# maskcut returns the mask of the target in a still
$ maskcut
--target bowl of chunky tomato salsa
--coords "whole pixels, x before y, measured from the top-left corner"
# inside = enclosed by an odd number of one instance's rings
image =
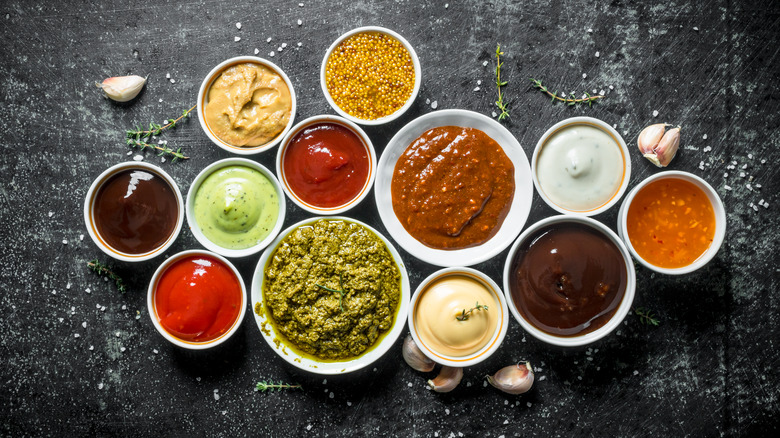
[[[422,116],[406,125],[390,140],[381,157],[377,169],[375,195],[380,217],[391,236],[407,251],[423,261],[440,266],[468,266],[487,260],[505,249],[517,236],[527,220],[532,200],[532,182],[529,161],[519,143],[507,129],[491,118],[467,110],[444,110]]]
[[[174,255],[161,264],[153,276],[148,290],[147,303],[150,316],[155,327],[162,336],[175,345],[189,349],[204,349],[213,347],[225,341],[236,332],[243,319],[246,302],[246,289],[239,272],[227,259],[213,252],[202,250],[189,250]]]

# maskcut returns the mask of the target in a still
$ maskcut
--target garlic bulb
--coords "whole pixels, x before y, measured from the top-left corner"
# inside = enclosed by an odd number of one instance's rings
[[[644,157],[649,160],[658,167],[664,167],[668,165],[675,156],[679,146],[680,136],[680,126],[664,132],[668,124],[655,124],[647,127],[641,132],[638,138],[638,146]]]
[[[140,92],[146,82],[146,78],[135,75],[130,76],[112,77],[106,79],[101,83],[96,82],[96,86],[103,89],[106,95],[113,100],[119,102],[126,102],[136,97]]]
[[[534,379],[534,374],[530,363],[526,362],[522,364],[511,365],[501,369],[492,376],[487,376],[487,380],[491,385],[504,392],[511,394],[521,394],[526,392],[532,387]]]
[[[414,341],[410,334],[404,340],[402,351],[403,358],[409,366],[418,371],[424,372],[428,372],[433,370],[435,363],[426,356],[421,351]]]
[[[463,376],[463,369],[455,367],[442,366],[439,375],[435,378],[427,382],[434,391],[439,392],[450,392],[459,384]]]

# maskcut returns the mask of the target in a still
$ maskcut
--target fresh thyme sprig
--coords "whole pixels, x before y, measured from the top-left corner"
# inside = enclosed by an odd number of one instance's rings
[[[501,121],[509,117],[508,108],[508,104],[504,102],[502,92],[502,87],[506,85],[508,81],[501,81],[501,73],[500,69],[503,64],[500,60],[500,56],[504,54],[500,49],[500,44],[497,44],[495,55],[496,57],[496,70],[495,68],[496,83],[498,95],[498,99],[495,103],[501,112],[498,116],[498,120]]]
[[[127,145],[133,148],[140,148],[141,151],[147,148],[151,148],[159,151],[158,156],[170,155],[174,157],[171,162],[174,162],[179,159],[185,160],[190,158],[181,153],[181,148],[174,150],[164,145],[154,145],[143,141],[132,139],[134,138],[128,138],[126,141]]]
[[[592,96],[586,92],[584,93],[585,97],[578,98],[572,93],[567,98],[565,92],[559,95],[557,90],[554,92],[549,91],[547,87],[543,85],[541,81],[533,78],[529,78],[535,88],[540,90],[551,97],[551,101],[553,104],[557,101],[563,102],[570,106],[581,104],[587,102],[588,106],[591,106],[597,99],[601,99],[605,97],[604,95],[596,95]]]
[[[461,314],[455,316],[458,321],[467,321],[471,313],[475,311],[479,311],[483,310],[488,311],[488,306],[486,305],[480,305],[477,301],[474,307],[468,310],[464,309],[463,309]]]
[[[150,123],[148,129],[144,129],[140,126],[137,126],[136,129],[126,130],[126,137],[129,139],[141,140],[141,139],[159,135],[165,130],[175,128],[178,122],[185,118],[188,118],[190,114],[196,107],[196,105],[182,112],[182,115],[175,119],[171,118],[166,120],[166,124],[162,125],[154,123]]]
[[[87,266],[96,273],[101,276],[105,276],[114,281],[116,288],[122,293],[126,293],[126,288],[122,279],[116,274],[107,266],[102,264],[96,259],[87,262]]]
[[[338,293],[340,294],[339,301],[339,306],[342,313],[344,310],[342,303],[345,293],[343,283],[343,275],[340,275],[339,278],[340,285],[342,290],[338,290],[334,289],[315,283],[316,286],[328,291]]]
[[[267,391],[271,392],[278,391],[286,389],[302,389],[302,386],[299,384],[289,384],[281,382],[282,381],[277,382],[271,381],[261,381],[256,384],[256,390],[261,392],[265,392]]]
[[[633,309],[634,313],[640,318],[640,322],[643,324],[657,326],[661,323],[660,322],[651,310],[647,309],[643,307],[638,307]]]

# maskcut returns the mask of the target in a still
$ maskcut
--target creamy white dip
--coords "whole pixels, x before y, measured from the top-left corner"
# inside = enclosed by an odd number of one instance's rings
[[[563,128],[551,136],[544,144],[539,153],[536,164],[536,174],[541,189],[552,202],[566,210],[581,212],[597,209],[608,202],[618,192],[623,180],[625,165],[620,146],[609,134],[599,128],[580,124],[575,124]]]

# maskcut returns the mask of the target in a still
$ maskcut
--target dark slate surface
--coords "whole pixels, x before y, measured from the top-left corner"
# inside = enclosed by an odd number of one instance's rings
[[[512,2],[456,1],[336,2],[168,1],[39,2],[11,0],[0,5],[0,93],[3,103],[0,113],[0,187],[2,252],[0,268],[0,434],[9,435],[400,436],[767,436],[778,432],[778,258],[777,133],[780,123],[780,5],[772,2],[586,2],[581,0]],[[652,308],[662,321],[659,327],[645,327],[632,314],[614,334],[586,349],[564,351],[536,342],[513,320],[502,348],[486,362],[468,369],[462,385],[447,395],[425,390],[426,378],[403,364],[399,344],[371,368],[351,375],[325,379],[295,371],[267,347],[250,316],[229,343],[213,351],[194,353],[171,346],[154,330],[146,310],[146,286],[161,259],[138,264],[112,262],[131,288],[124,296],[84,267],[95,256],[108,261],[87,236],[82,214],[84,196],[93,179],[110,165],[134,158],[123,143],[124,130],[138,123],[158,122],[192,105],[205,73],[228,57],[258,52],[287,70],[299,97],[297,120],[331,111],[321,93],[318,74],[324,51],[339,34],[362,25],[382,25],[398,31],[414,45],[423,65],[422,88],[413,108],[399,120],[384,127],[366,129],[380,152],[399,127],[434,108],[463,108],[491,115],[494,99],[492,54],[498,41],[506,51],[506,95],[512,106],[508,126],[530,157],[538,137],[557,120],[584,114],[615,124],[633,152],[637,135],[645,125],[663,121],[683,125],[682,149],[669,169],[687,170],[705,178],[718,190],[728,210],[728,234],[718,257],[698,273],[666,278],[639,267],[636,305]],[[175,164],[144,152],[144,160],[161,166],[175,178],[184,193],[203,166],[229,155],[212,145],[193,119],[164,137],[193,158]],[[529,394],[511,397],[484,385],[484,375],[525,358],[533,362],[538,380]],[[130,73],[150,76],[142,95],[129,105],[112,104],[94,86],[95,80]],[[605,91],[608,97],[594,108],[555,106],[527,85],[529,75],[565,91]],[[303,383],[305,391],[260,394],[252,388],[261,378]],[[659,170],[635,153],[630,187]],[[410,269],[412,288],[435,269],[403,253]],[[352,216],[383,229],[370,198]],[[476,267],[499,281],[506,253]],[[186,228],[167,254],[200,246]],[[554,214],[535,193],[529,223]],[[248,282],[257,256],[236,262]],[[616,208],[595,218],[615,229]],[[308,216],[290,204],[286,225]],[[275,151],[256,158],[273,168]],[[770,206],[753,208],[762,198]]]

